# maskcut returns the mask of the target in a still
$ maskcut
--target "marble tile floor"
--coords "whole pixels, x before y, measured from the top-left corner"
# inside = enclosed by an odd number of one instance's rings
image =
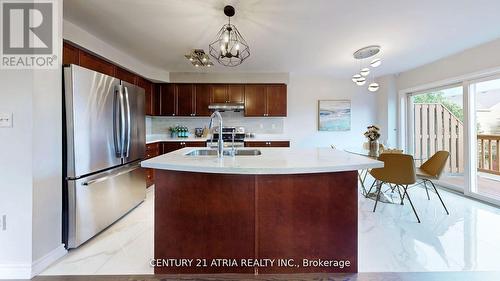
[[[359,203],[359,272],[413,272],[488,271],[500,271],[500,209],[444,190],[439,190],[451,214],[447,216],[436,195],[431,193],[431,201],[427,200],[424,189],[416,186],[409,191],[422,222],[418,224],[409,204],[405,200],[405,205],[379,204],[375,213],[372,212],[374,201],[360,196]],[[71,251],[40,275],[116,275],[133,274],[137,275],[152,274],[153,270],[148,263],[153,254],[153,210],[154,189],[149,189],[145,202],[102,233],[79,248]]]
[[[145,201],[107,229],[78,248],[71,250],[63,257],[39,275],[94,275],[153,274],[153,268],[149,266],[149,261],[153,256],[153,227],[154,223],[153,219],[154,205],[154,188],[150,187],[147,191]]]

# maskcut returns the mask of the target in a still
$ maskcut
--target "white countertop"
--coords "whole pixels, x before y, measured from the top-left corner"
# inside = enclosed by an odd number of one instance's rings
[[[184,148],[179,150],[152,158],[141,162],[142,167],[166,170],[211,173],[240,174],[297,174],[350,171],[364,169],[383,167],[383,162],[375,160],[362,156],[328,148],[297,149],[295,148],[258,148],[262,154],[258,156],[235,156],[237,157],[226,156],[222,159],[219,159],[215,156],[185,156],[188,152],[201,148]],[[253,149],[251,148],[240,148],[243,149]]]

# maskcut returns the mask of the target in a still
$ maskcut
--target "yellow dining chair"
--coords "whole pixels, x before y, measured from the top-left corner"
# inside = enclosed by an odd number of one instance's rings
[[[416,172],[417,178],[421,180],[424,185],[426,192],[428,200],[430,200],[427,184],[429,182],[432,186],[447,214],[450,215],[439,193],[432,180],[438,180],[441,176],[447,161],[449,157],[449,151],[438,151],[418,168],[417,167]]]
[[[419,223],[420,223],[419,217],[408,193],[407,192],[408,186],[416,183],[416,177],[414,161],[411,155],[395,153],[382,153],[378,159],[380,161],[384,162],[384,168],[375,168],[370,171],[370,174],[376,179],[377,185],[377,196],[373,211],[375,212],[380,196],[383,183],[394,185],[397,189],[401,199],[401,205],[403,205],[404,198],[407,198]],[[403,191],[403,195],[401,195],[400,187]]]

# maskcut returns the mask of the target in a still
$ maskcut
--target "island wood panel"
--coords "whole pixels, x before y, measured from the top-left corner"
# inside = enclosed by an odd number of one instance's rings
[[[288,258],[294,259],[296,264],[301,264],[303,258],[330,260],[337,259],[350,260],[350,267],[339,268],[323,267],[271,267],[259,268],[259,273],[303,273],[336,272],[357,272],[357,220],[358,216],[357,197],[357,171],[348,172],[289,175],[260,175],[256,177],[257,199],[257,217],[258,225],[257,230],[258,244],[257,248],[258,258],[269,258],[273,259]]]
[[[254,175],[210,174],[155,170],[155,202],[154,243],[155,247],[154,254],[156,259],[169,258],[207,259],[224,258],[244,259],[253,257],[255,252],[254,244],[255,240],[254,215],[255,211],[254,190]],[[155,274],[182,273],[253,273],[255,269],[247,267],[192,267],[155,267]]]
[[[357,272],[357,171],[290,175],[241,175],[183,172],[163,170],[155,170],[155,259],[170,258],[224,258],[228,259],[257,258],[295,259],[296,264],[301,263],[302,258],[331,260],[344,259],[351,263],[349,267],[340,268],[330,267],[268,267],[256,269],[261,273]],[[169,267],[155,268],[155,273],[218,273],[253,272],[254,268],[230,267],[193,267]]]

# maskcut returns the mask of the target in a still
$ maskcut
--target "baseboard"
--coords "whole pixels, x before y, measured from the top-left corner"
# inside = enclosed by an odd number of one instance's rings
[[[39,274],[49,266],[56,261],[65,255],[66,255],[67,251],[64,246],[64,244],[60,244],[59,246],[44,256],[40,258],[33,262],[31,269],[31,277],[33,277]]]
[[[29,264],[0,264],[0,280],[5,279],[30,279],[32,278],[31,271],[31,265]]]
[[[30,279],[40,273],[44,270],[50,265],[66,254],[67,250],[65,249],[64,244],[62,244],[44,256],[38,259],[31,264],[0,264],[0,279]]]

